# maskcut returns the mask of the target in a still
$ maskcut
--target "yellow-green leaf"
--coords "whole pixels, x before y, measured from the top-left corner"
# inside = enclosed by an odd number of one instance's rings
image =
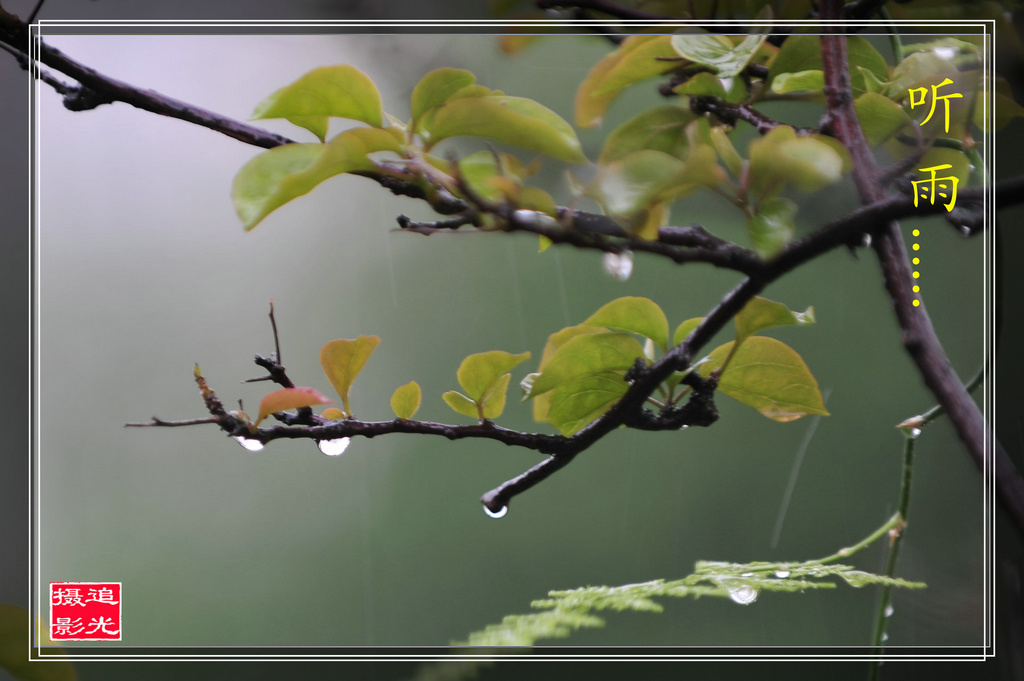
[[[794,74],[806,71],[822,69],[820,42],[820,36],[813,34],[796,34],[788,37],[772,61],[769,66],[769,83],[784,74]],[[863,74],[858,67],[862,67],[874,75],[878,81],[886,81],[889,77],[889,67],[884,58],[866,39],[856,36],[847,36],[846,41],[848,68],[851,74],[851,83],[855,96],[866,90]]]
[[[304,75],[295,82],[276,91],[261,102],[253,112],[252,119],[285,118],[293,123],[309,130],[322,140],[326,137],[329,116],[358,120],[379,128],[382,123],[382,111],[380,95],[372,80],[359,70],[349,65],[318,67]]]
[[[673,335],[673,345],[677,346],[683,342],[686,338],[704,319],[703,317],[689,319],[683,322],[678,326]]]
[[[797,204],[791,200],[783,197],[770,197],[757,206],[757,212],[749,219],[749,231],[755,250],[763,257],[768,258],[775,255],[792,239],[795,232],[794,218],[797,211]]]
[[[817,382],[798,353],[781,341],[762,336],[751,336],[737,349],[730,363],[719,379],[718,391],[744,404],[752,407],[770,419],[780,422],[788,422],[809,414],[828,415]],[[706,376],[722,365],[734,345],[735,341],[717,347],[710,355],[710,361],[700,366],[701,375]]]
[[[344,418],[346,416],[342,410],[335,407],[331,407],[324,410],[321,415],[324,418],[330,420],[336,420]]]
[[[816,322],[814,308],[810,307],[802,313],[791,310],[781,303],[760,297],[753,297],[734,319],[736,330],[736,341],[742,343],[750,336],[762,330],[774,327],[796,325],[810,325]]]
[[[867,141],[872,146],[877,146],[912,123],[911,119],[900,105],[883,95],[870,92],[866,92],[855,100],[855,105],[857,116]]]
[[[541,374],[534,383],[532,394],[539,395],[587,376],[605,372],[625,372],[634,364],[637,358],[643,357],[643,347],[631,336],[621,333],[606,332],[592,335],[579,335],[570,339],[562,345],[547,363]]]
[[[411,381],[395,390],[390,400],[391,408],[398,418],[403,419],[411,419],[419,409],[422,395],[420,386],[417,382]]]
[[[533,399],[533,417],[537,422],[546,422],[550,403],[550,393],[534,395],[532,389],[534,382],[560,348],[571,339],[581,335],[593,335],[608,332],[602,328],[583,324],[575,326],[567,327],[550,335],[546,343],[537,373],[529,375],[534,378],[529,383],[529,391],[524,395],[524,399]],[[525,390],[527,386],[522,384]]]
[[[470,417],[476,419],[480,419],[480,411],[476,403],[457,391],[447,391],[442,396],[446,403],[456,412]]]
[[[584,322],[585,324],[634,333],[653,340],[663,351],[667,349],[668,333],[668,321],[662,309],[650,299],[642,297],[622,297],[607,303]]]
[[[621,376],[613,373],[602,373],[586,377],[555,389],[551,394],[551,406],[549,414],[549,422],[567,436],[574,434],[601,416],[625,394],[629,386]]]
[[[460,90],[475,83],[475,76],[467,70],[446,67],[434,70],[424,76],[415,87],[411,96],[411,109],[412,117],[415,122],[414,130],[418,131],[420,120],[426,112],[441,106]]]
[[[763,137],[755,139],[750,144],[750,162],[749,179],[751,188],[758,197],[766,198],[779,192],[787,182],[806,192],[813,192],[839,180],[844,168],[844,158],[830,144],[810,136],[797,137],[792,127],[779,125]]]
[[[729,78],[737,75],[742,71],[766,38],[770,25],[760,24],[750,28],[754,32],[746,36],[735,46],[727,36],[701,33],[693,34],[677,34],[672,36],[671,44],[677,53],[695,63],[714,68],[720,78]],[[770,18],[771,14],[770,5],[765,5],[759,17]]]
[[[687,109],[671,105],[666,105],[647,110],[627,121],[610,133],[604,144],[599,161],[603,164],[620,159],[633,152],[647,149],[659,151],[678,158],[683,158],[688,145],[686,133],[686,126],[695,119],[696,115]]]
[[[482,404],[482,409],[484,418],[489,419],[495,419],[501,416],[506,402],[508,385],[511,377],[509,373],[498,378],[484,397]]]
[[[289,201],[309,192],[326,179],[345,172],[374,170],[377,166],[367,157],[371,153],[386,151],[399,152],[402,146],[394,135],[387,130],[360,128],[346,131],[333,138],[328,144],[287,144],[264,151],[245,164],[235,177],[232,188],[232,200],[246,230],[250,230],[270,213]]]
[[[725,99],[727,94],[722,82],[719,77],[714,74],[706,72],[702,72],[693,76],[680,85],[675,87],[673,91],[678,94],[694,96],[713,96]]]
[[[325,344],[321,350],[320,357],[321,365],[326,376],[342,399],[344,410],[347,416],[353,416],[349,403],[349,393],[353,383],[374,350],[380,343],[380,337],[360,335],[357,339],[352,340],[344,339],[333,340]]]
[[[516,355],[502,351],[489,351],[468,356],[462,362],[457,372],[457,377],[460,385],[471,400],[479,404],[484,404],[488,396],[494,389],[498,381],[511,370],[530,357],[530,353],[526,352]]]
[[[555,158],[575,163],[587,162],[580,143],[572,127],[554,112],[531,99],[492,94],[485,96],[454,99],[441,106],[421,126],[423,134],[428,135],[430,146],[446,138],[465,135],[484,137],[546,154]]]
[[[782,94],[806,91],[821,92],[824,87],[824,75],[822,71],[817,69],[813,69],[794,73],[780,73],[772,82],[771,87],[772,91]]]
[[[712,144],[719,157],[733,175],[738,178],[742,176],[743,168],[743,160],[739,155],[728,136],[726,131],[723,126],[712,126],[709,132]]]
[[[269,415],[279,412],[322,404],[328,404],[332,401],[313,388],[305,387],[297,387],[293,388],[283,388],[266,395],[261,401],[256,426]]]
[[[679,62],[659,61],[656,57],[673,57],[677,56],[671,45],[671,35],[635,35],[627,38],[616,51],[606,56],[593,67],[577,90],[575,105],[576,124],[584,128],[597,127],[610,105],[625,88],[635,83],[664,73],[677,67]]]

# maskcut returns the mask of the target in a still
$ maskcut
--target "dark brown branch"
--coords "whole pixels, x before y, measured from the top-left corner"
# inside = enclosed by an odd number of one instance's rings
[[[722,122],[733,127],[741,120],[753,125],[762,136],[782,123],[745,104],[733,104],[715,96],[695,96],[690,99],[690,109],[699,115],[712,114]],[[807,134],[819,132],[811,128],[794,128],[798,134]]]
[[[969,395],[947,359],[923,304],[914,307],[915,294],[910,289],[912,279],[908,257],[897,222],[890,220],[876,233],[873,245],[880,262],[884,279],[903,337],[903,343],[928,387],[949,415],[959,436],[981,470],[986,471],[986,451],[994,451],[996,456],[996,484],[999,495],[1020,531],[1024,532],[1024,481],[1009,459],[992,448],[993,439],[976,404]],[[821,41],[827,103],[827,125],[852,153],[855,183],[863,203],[874,203],[883,199],[884,191],[880,183],[878,168],[858,122],[847,68],[846,41],[840,26],[830,22],[824,26]],[[822,0],[822,18],[836,20],[843,15],[843,0]]]

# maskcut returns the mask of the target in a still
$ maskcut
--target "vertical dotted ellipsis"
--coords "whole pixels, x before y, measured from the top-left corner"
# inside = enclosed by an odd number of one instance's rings
[[[912,249],[915,253],[914,257],[912,257],[912,263],[915,267],[912,275],[915,280],[918,280],[920,276],[920,272],[916,268],[916,266],[920,264],[920,259],[916,254],[920,249],[920,244],[916,243],[916,242],[912,244]],[[920,292],[920,288],[916,281],[913,287],[913,292],[916,294]],[[920,300],[915,297],[912,304],[916,307],[920,305]],[[920,232],[918,229],[914,229],[912,233],[915,238],[919,236]]]

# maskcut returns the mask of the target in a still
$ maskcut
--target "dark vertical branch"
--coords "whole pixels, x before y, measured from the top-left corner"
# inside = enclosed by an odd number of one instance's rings
[[[914,307],[915,296],[910,289],[912,278],[908,257],[897,222],[891,220],[885,228],[877,232],[873,244],[902,334],[903,344],[914,361],[928,388],[947,411],[959,436],[980,469],[985,470],[986,451],[993,442],[980,410],[969,395],[947,359],[923,304]],[[825,88],[828,110],[826,125],[850,151],[853,161],[854,180],[863,203],[873,203],[884,198],[877,166],[859,124],[854,106],[847,63],[846,44],[842,26],[834,22],[843,17],[843,0],[821,0],[821,17],[834,23],[824,26],[821,40]],[[1020,530],[1024,533],[1024,481],[1007,456],[996,452],[996,484],[1000,498]]]

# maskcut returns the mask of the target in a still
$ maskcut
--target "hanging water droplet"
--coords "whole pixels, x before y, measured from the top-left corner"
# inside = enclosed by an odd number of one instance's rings
[[[960,225],[959,230],[963,236],[968,237],[972,236],[972,232],[971,228],[965,225]]]
[[[872,239],[871,234],[867,233],[862,235],[861,243],[862,247],[867,248],[871,247],[872,243]]]
[[[758,596],[758,591],[749,585],[745,585],[740,587],[728,589],[730,599],[737,603],[744,605],[747,605],[755,602]]]
[[[888,640],[890,638],[889,637],[888,633],[883,633],[881,637],[881,641],[884,642]]]
[[[630,278],[633,268],[633,252],[627,249],[620,253],[606,252],[604,255],[603,264],[606,272],[620,281],[625,281]]]
[[[330,440],[319,440],[317,444],[320,451],[327,456],[339,456],[346,450],[351,440],[348,436]]]
[[[776,578],[783,579],[787,578],[791,575],[791,571],[787,570],[776,570],[774,574]]]
[[[894,612],[894,607],[890,604],[889,603],[884,610],[884,617],[888,618],[892,616]]]
[[[506,506],[501,507],[498,511],[493,511],[486,506],[483,506],[484,510],[487,515],[492,518],[501,518],[505,516],[508,511],[508,507]]]
[[[913,438],[916,438],[921,435],[922,431],[918,428],[913,428],[910,433]]]
[[[242,436],[235,436],[234,439],[242,446],[249,451],[255,452],[263,449],[265,445],[261,442],[251,438],[246,438]]]

